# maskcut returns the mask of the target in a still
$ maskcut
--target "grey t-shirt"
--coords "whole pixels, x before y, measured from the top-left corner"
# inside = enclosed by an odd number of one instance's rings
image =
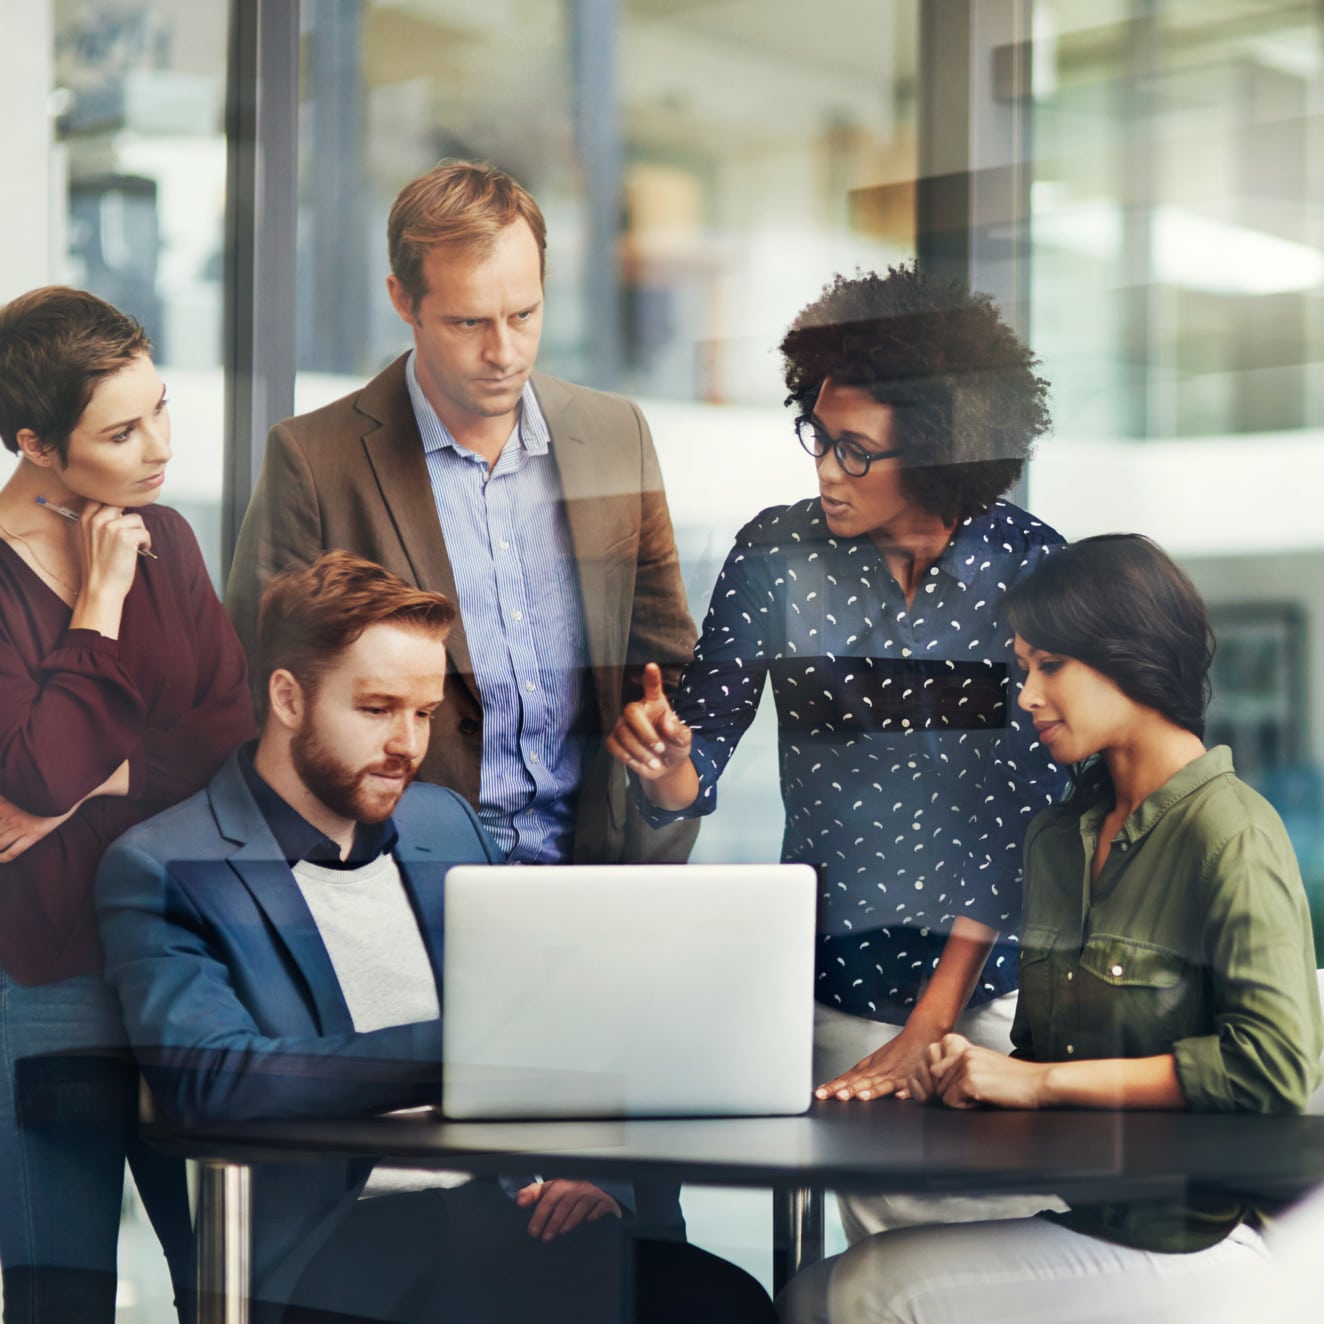
[[[437,986],[418,923],[393,856],[385,853],[355,869],[330,869],[303,860],[293,866],[294,875],[323,940],[357,1032],[434,1019],[441,1015]],[[454,1187],[469,1180],[463,1173],[378,1168],[373,1172],[363,1192],[364,1197],[431,1187]]]
[[[355,869],[330,869],[302,860],[293,867],[294,876],[322,937],[357,1032],[435,1019],[441,1014],[437,986],[418,923],[393,856],[386,853]]]

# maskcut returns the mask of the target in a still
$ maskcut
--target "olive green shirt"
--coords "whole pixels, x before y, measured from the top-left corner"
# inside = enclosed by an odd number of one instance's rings
[[[1027,834],[1019,1003],[1012,1035],[1017,1055],[1040,1061],[1145,1057],[1173,1052],[1180,1085],[1191,1108],[1199,1111],[1300,1112],[1318,1078],[1323,1030],[1309,914],[1296,860],[1282,822],[1268,802],[1235,777],[1229,749],[1220,745],[1190,763],[1139,805],[1117,833],[1099,878],[1091,883],[1091,863],[1112,797],[1071,800],[1036,817]],[[1254,1209],[1233,1200],[1200,1194],[1187,1199],[1081,1206],[1058,1218],[1078,1231],[1153,1251],[1194,1251],[1217,1242]]]

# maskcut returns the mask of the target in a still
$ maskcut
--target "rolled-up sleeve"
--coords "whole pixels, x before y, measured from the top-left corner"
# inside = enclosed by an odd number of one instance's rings
[[[1324,1035],[1312,953],[1310,920],[1295,864],[1285,839],[1278,841],[1257,826],[1247,826],[1211,853],[1204,879],[1208,900],[1205,957],[1214,994],[1216,1032],[1178,1040],[1173,1047],[1180,1084],[1193,1110],[1268,1113],[1302,1111],[1320,1076],[1320,1053]]]

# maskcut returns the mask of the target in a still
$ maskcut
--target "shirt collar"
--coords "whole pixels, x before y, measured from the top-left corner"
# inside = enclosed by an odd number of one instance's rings
[[[302,816],[262,778],[255,768],[254,758],[258,741],[251,741],[239,751],[239,767],[249,789],[289,866],[305,861],[333,869],[354,869],[393,850],[398,840],[398,832],[391,817],[378,824],[357,824],[349,857],[341,861],[339,846]]]
[[[407,354],[405,369],[406,383],[425,452],[432,452],[448,448],[457,452],[471,453],[454,439],[427,398],[419,382],[416,369],[416,349]],[[550,445],[550,432],[531,382],[526,381],[522,390],[516,437],[518,447],[531,456],[546,455]]]
[[[987,510],[959,522],[947,544],[926,573],[926,580],[942,573],[970,587],[990,560],[990,550],[996,545],[991,538],[1000,517],[1004,517],[1008,508],[1005,502],[997,501]],[[856,538],[838,538],[832,535],[820,513],[821,529],[817,531],[822,539],[843,550],[862,571],[875,568],[884,561],[881,552],[867,535]]]
[[[991,547],[998,545],[989,538],[998,521],[1007,511],[1006,503],[997,501],[987,510],[968,517],[958,523],[952,537],[934,566],[968,587],[972,585],[985,563],[989,561]]]
[[[1134,844],[1155,828],[1166,813],[1216,777],[1235,773],[1229,746],[1220,745],[1212,748],[1183,767],[1137,806],[1123,824],[1116,838]],[[1105,799],[1087,808],[1080,821],[1082,833],[1096,838],[1103,820],[1111,806],[1110,800]]]

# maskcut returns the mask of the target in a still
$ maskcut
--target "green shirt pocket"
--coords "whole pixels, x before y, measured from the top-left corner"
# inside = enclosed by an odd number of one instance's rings
[[[1199,1022],[1200,986],[1197,970],[1176,950],[1115,935],[1097,934],[1089,939],[1080,956],[1080,967],[1090,978],[1081,981],[1081,997],[1094,1003],[1083,1023],[1096,1026],[1104,1040],[1092,1046],[1091,1057],[1145,1057],[1170,1052],[1174,1041]]]

